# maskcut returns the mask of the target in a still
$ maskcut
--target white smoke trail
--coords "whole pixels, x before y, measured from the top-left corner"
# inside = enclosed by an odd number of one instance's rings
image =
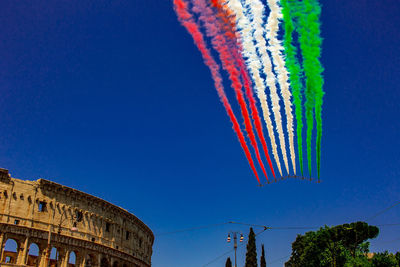
[[[289,173],[289,169],[286,150],[285,138],[283,129],[282,124],[282,120],[280,110],[279,96],[277,91],[276,84],[276,79],[275,75],[272,70],[272,63],[267,51],[267,46],[265,38],[264,39],[265,30],[263,26],[264,10],[264,6],[260,0],[244,0],[245,4],[247,8],[246,12],[248,17],[252,19],[252,25],[254,37],[256,41],[256,46],[259,53],[261,57],[262,64],[262,68],[261,68],[266,76],[266,82],[268,87],[269,87],[273,113],[275,120],[283,158],[287,173]],[[290,102],[290,95],[289,100]]]
[[[240,40],[242,44],[243,50],[242,52],[246,62],[255,84],[255,90],[261,104],[264,119],[267,127],[267,131],[271,142],[272,152],[274,157],[277,164],[280,175],[282,175],[282,172],[279,157],[277,151],[277,147],[275,139],[273,127],[270,116],[270,113],[267,101],[267,97],[265,93],[265,85],[264,81],[261,77],[260,72],[261,67],[261,63],[257,55],[256,49],[253,42],[252,30],[249,19],[245,15],[243,11],[243,7],[239,0],[222,0],[224,6],[230,10],[235,14],[238,28],[238,31],[240,35]]]
[[[287,126],[289,146],[292,164],[294,173],[296,173],[294,143],[293,118],[292,109],[290,98],[291,98],[291,93],[289,89],[289,84],[288,80],[289,76],[288,72],[285,66],[285,60],[282,54],[282,52],[284,49],[281,43],[277,37],[279,29],[279,24],[283,17],[281,7],[279,4],[281,0],[267,0],[267,2],[271,11],[268,18],[266,27],[267,31],[266,37],[269,42],[268,50],[269,50],[272,56],[273,60],[274,68],[277,75],[280,88],[280,92],[283,99],[284,107],[286,115],[287,121]],[[257,2],[260,0],[254,0],[251,2]]]

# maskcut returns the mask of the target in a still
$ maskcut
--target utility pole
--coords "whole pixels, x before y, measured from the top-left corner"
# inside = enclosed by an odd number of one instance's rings
[[[234,267],[237,267],[237,255],[236,257],[237,251],[237,234],[238,236],[239,232],[232,232],[232,231],[228,233],[227,242],[230,243],[231,239],[231,234],[233,235],[234,243],[234,250],[235,256]],[[238,241],[243,242],[243,235],[244,234],[240,233],[240,240]]]

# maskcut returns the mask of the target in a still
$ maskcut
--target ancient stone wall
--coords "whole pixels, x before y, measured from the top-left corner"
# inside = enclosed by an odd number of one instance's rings
[[[28,266],[29,259],[28,255],[31,244],[35,243],[39,248],[39,254],[33,266],[50,266],[50,251],[54,246],[58,252],[59,266],[68,266],[69,253],[74,252],[76,257],[76,266],[134,266],[144,267],[151,266],[152,247],[154,240],[154,236],[151,230],[134,215],[121,208],[101,199],[82,192],[47,180],[27,181],[11,178],[7,170],[0,169],[0,252],[1,266]],[[14,239],[17,244],[16,256],[12,262],[5,263],[6,257],[4,250],[5,243],[9,239]]]

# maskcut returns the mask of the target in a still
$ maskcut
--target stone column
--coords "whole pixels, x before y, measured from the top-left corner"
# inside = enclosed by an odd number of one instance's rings
[[[4,245],[5,234],[3,233],[2,233],[0,235],[0,262],[3,262],[3,255],[4,247],[5,243]]]
[[[29,237],[26,237],[24,243],[23,247],[21,249],[21,253],[18,253],[21,255],[18,255],[18,264],[23,265],[25,265],[27,261],[27,257],[29,249]]]
[[[63,267],[68,267],[69,258],[70,254],[71,251],[69,250],[65,250],[63,254],[63,258],[62,258],[60,266]]]
[[[76,257],[75,266],[78,267],[85,267],[87,254],[82,251],[83,252],[79,252],[78,256],[75,252]]]
[[[40,257],[39,267],[48,267],[49,263],[49,261],[51,250],[49,252],[49,248],[47,245],[41,252],[39,255]]]
[[[100,255],[98,254],[92,254],[91,259],[91,265],[92,267],[96,267],[100,266],[99,261],[100,263]]]

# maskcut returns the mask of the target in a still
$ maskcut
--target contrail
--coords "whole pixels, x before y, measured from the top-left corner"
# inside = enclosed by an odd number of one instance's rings
[[[317,0],[306,0],[297,3],[292,0],[288,1],[294,8],[298,17],[299,17],[298,28],[300,46],[302,53],[304,71],[306,78],[306,107],[307,129],[307,147],[309,171],[311,177],[311,144],[313,125],[314,121],[313,116],[315,107],[315,114],[317,125],[316,153],[317,155],[317,165],[318,177],[320,177],[320,162],[321,148],[322,126],[322,100],[324,93],[322,88],[323,86],[323,78],[322,76],[323,68],[319,60],[321,53],[321,48],[322,40],[320,36],[320,24],[319,20],[321,9]]]
[[[233,55],[240,70],[244,85],[245,89],[246,96],[249,101],[253,119],[256,130],[272,173],[275,179],[276,178],[272,163],[269,155],[268,150],[267,144],[263,132],[263,128],[256,104],[256,100],[253,94],[251,80],[247,71],[243,57],[241,55],[242,48],[241,44],[237,41],[236,34],[236,24],[233,18],[221,4],[216,0],[211,0],[212,6],[216,8],[217,16],[221,23],[221,27],[224,33],[229,44],[230,50]]]
[[[204,0],[193,0],[193,11],[200,14],[199,19],[204,25],[206,29],[206,34],[211,38],[211,42],[214,48],[218,53],[223,67],[228,73],[232,83],[232,88],[233,88],[240,107],[245,126],[250,142],[254,149],[256,157],[265,176],[269,180],[263,163],[261,159],[256,139],[254,133],[247,106],[242,90],[242,85],[240,79],[240,74],[236,67],[225,38],[221,33],[221,25],[214,15],[213,11]]]
[[[303,161],[302,138],[303,119],[302,110],[302,89],[301,74],[302,72],[301,67],[297,59],[297,48],[293,44],[293,39],[292,35],[294,28],[293,20],[290,13],[290,9],[289,5],[286,0],[281,0],[282,5],[283,9],[282,9],[284,24],[285,31],[284,36],[284,42],[283,42],[285,50],[284,50],[286,57],[286,66],[290,73],[290,77],[289,75],[292,90],[293,100],[295,107],[296,123],[297,141],[301,174],[304,175],[303,168]]]
[[[264,7],[260,1],[256,0],[245,0],[246,6],[248,7],[247,12],[248,17],[252,17],[252,25],[255,43],[258,51],[261,57],[262,67],[260,65],[259,70],[262,70],[266,76],[266,83],[269,88],[271,101],[272,105],[272,109],[274,116],[282,154],[287,173],[289,173],[288,163],[286,149],[286,143],[282,125],[282,120],[280,110],[279,97],[276,86],[276,79],[272,69],[272,63],[267,51],[266,41],[264,37],[265,31],[263,27]],[[244,9],[239,0],[229,0],[230,5],[239,11],[240,10],[242,14]],[[250,21],[247,17],[243,25],[247,25],[249,31],[251,31]]]
[[[219,96],[233,125],[233,128],[237,135],[240,143],[244,151],[251,168],[257,179],[260,184],[259,176],[257,172],[252,158],[239,124],[234,114],[224,90],[222,83],[222,78],[219,71],[219,66],[216,62],[212,56],[210,51],[207,47],[204,37],[189,10],[186,2],[182,0],[173,0],[174,8],[180,22],[187,30],[191,35],[196,45],[201,53],[205,63],[209,68],[216,88]]]
[[[273,61],[274,67],[278,80],[280,87],[280,93],[282,97],[286,116],[288,136],[290,154],[294,173],[296,174],[296,167],[294,143],[293,120],[291,98],[291,93],[289,89],[289,84],[288,80],[289,76],[288,72],[285,66],[285,62],[282,52],[283,48],[280,42],[277,37],[279,29],[279,25],[282,18],[283,17],[280,5],[279,4],[279,0],[267,0],[270,9],[270,13],[268,17],[266,26],[267,32],[266,36],[269,43],[268,50],[270,51]],[[263,4],[258,0],[250,0],[255,4]]]
[[[242,52],[248,66],[250,72],[255,83],[255,88],[256,92],[261,104],[264,119],[266,123],[267,128],[269,137],[271,141],[271,144],[273,155],[277,164],[277,166],[281,176],[282,176],[282,172],[276,145],[273,127],[270,116],[270,113],[267,101],[267,97],[265,93],[265,86],[264,81],[261,77],[259,69],[261,68],[261,63],[257,55],[256,49],[253,43],[252,28],[251,30],[250,22],[243,12],[243,8],[241,4],[238,0],[221,0],[225,8],[229,9],[235,14],[238,28],[238,32],[241,36],[240,40],[242,43],[243,50]],[[287,165],[287,158],[285,163]]]

